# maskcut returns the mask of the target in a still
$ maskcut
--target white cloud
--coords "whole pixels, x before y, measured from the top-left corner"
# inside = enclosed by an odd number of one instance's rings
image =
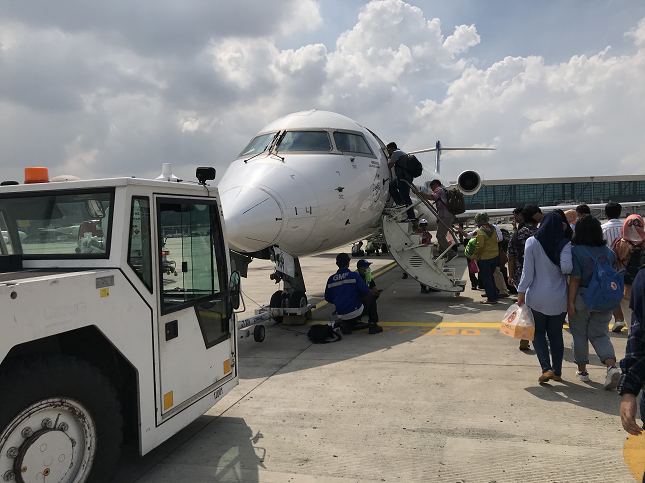
[[[599,175],[641,170],[645,146],[637,129],[644,124],[645,94],[641,88],[645,65],[645,19],[625,35],[634,45],[629,54],[613,55],[611,49],[573,56],[566,62],[550,65],[540,56],[500,56],[487,68],[475,56],[481,40],[475,25],[458,25],[446,38],[438,18],[427,19],[422,10],[401,0],[374,0],[365,5],[353,27],[339,35],[333,50],[318,42],[282,51],[275,42],[298,31],[314,32],[324,21],[314,0],[277,0],[268,6],[249,0],[217,3],[217,8],[189,0],[181,10],[164,3],[138,28],[146,0],[126,23],[120,15],[124,7],[119,2],[84,8],[70,16],[70,3],[37,11],[14,4],[0,7],[0,62],[0,134],[2,179],[20,178],[24,166],[46,163],[54,174],[75,170],[84,176],[157,175],[161,162],[171,162],[177,174],[188,175],[196,165],[215,165],[221,173],[254,133],[273,119],[298,110],[320,108],[343,113],[410,150],[430,147],[437,138],[445,145],[496,146],[498,151],[487,153],[448,153],[442,166],[450,177],[467,168],[479,169],[488,178],[590,173]]]

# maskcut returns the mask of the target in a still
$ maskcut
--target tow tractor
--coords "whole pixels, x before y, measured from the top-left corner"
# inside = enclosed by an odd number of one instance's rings
[[[26,169],[26,183],[3,182],[0,188],[0,329],[3,334],[0,344],[0,481],[25,483],[44,482],[73,483],[109,481],[117,462],[122,441],[136,445],[143,456],[207,411],[238,383],[237,328],[236,312],[240,302],[240,275],[232,270],[218,191],[206,183],[216,177],[214,168],[197,168],[197,182],[178,181],[167,166],[158,180],[128,178],[76,181],[48,182],[45,168]]]

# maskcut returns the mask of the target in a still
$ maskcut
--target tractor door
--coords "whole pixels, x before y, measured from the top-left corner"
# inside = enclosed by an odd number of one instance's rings
[[[231,363],[235,340],[231,337],[234,332],[231,321],[233,315],[229,296],[227,262],[218,207],[215,200],[196,199],[192,200],[156,197],[157,212],[160,285],[158,331],[161,382],[160,392],[162,416],[174,412],[213,391],[234,376],[235,367]]]

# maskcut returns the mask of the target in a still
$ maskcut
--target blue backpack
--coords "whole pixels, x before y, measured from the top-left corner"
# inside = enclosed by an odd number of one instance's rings
[[[601,311],[612,311],[618,307],[623,297],[624,287],[624,270],[616,271],[610,264],[608,255],[605,262],[598,262],[598,258],[593,256],[589,250],[585,247],[581,246],[595,262],[594,271],[592,278],[586,291],[582,298],[586,305],[594,310]]]

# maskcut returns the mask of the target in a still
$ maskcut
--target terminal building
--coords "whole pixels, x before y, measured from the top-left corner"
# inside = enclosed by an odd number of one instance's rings
[[[563,204],[602,204],[610,201],[621,202],[632,202],[645,201],[645,175],[624,175],[617,176],[576,177],[560,178],[526,179],[483,180],[481,189],[475,195],[465,196],[466,210],[481,210],[497,208],[512,208],[525,206],[531,204],[542,206],[551,206]]]

